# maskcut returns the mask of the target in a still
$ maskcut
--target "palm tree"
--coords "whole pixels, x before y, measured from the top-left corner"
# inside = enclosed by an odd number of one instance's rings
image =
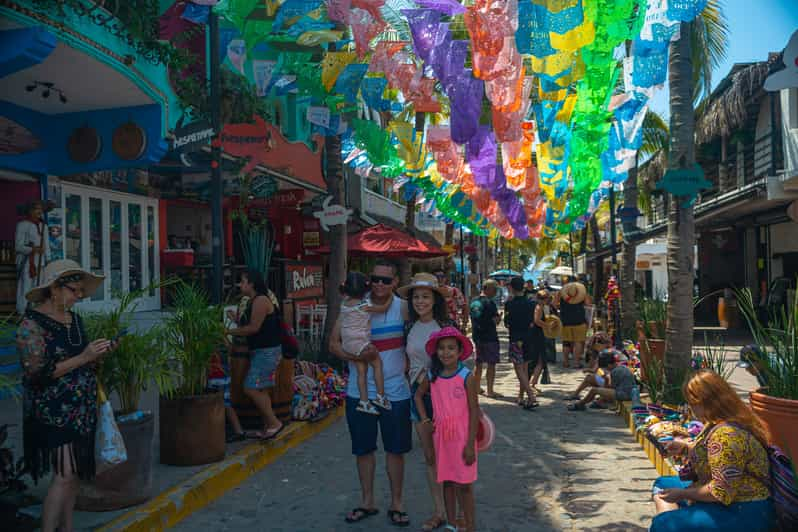
[[[670,44],[669,57],[670,121],[670,140],[667,158],[667,169],[687,169],[695,166],[695,119],[694,104],[704,94],[708,96],[711,91],[711,71],[724,57],[728,39],[728,30],[720,0],[710,0],[701,15],[694,21],[681,24],[681,34],[686,37]],[[682,198],[673,197],[669,200],[667,250],[668,278],[668,293],[665,371],[670,385],[679,385],[689,367],[692,354],[694,321],[693,308],[693,294],[695,247],[695,222],[693,205],[685,203]]]
[[[328,279],[326,299],[328,313],[325,323],[322,346],[322,352],[328,352],[329,339],[334,325],[337,320],[341,302],[341,296],[337,287],[344,282],[347,269],[347,224],[341,224],[330,227],[330,250]],[[325,137],[324,153],[326,172],[325,177],[327,186],[327,190],[332,199],[332,204],[345,205],[345,190],[344,167],[341,150],[341,137],[337,135],[330,135]]]

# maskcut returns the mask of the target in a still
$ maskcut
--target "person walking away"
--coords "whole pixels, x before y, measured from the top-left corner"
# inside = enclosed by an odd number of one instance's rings
[[[775,529],[775,511],[771,490],[771,474],[767,447],[771,439],[768,429],[726,381],[712,371],[700,370],[684,383],[682,391],[691,411],[704,425],[704,429],[692,443],[678,437],[666,444],[665,449],[669,455],[686,455],[688,465],[682,469],[682,477],[668,476],[659,477],[654,483],[653,492],[656,514],[650,526],[652,532],[740,531],[753,532],[768,532]]]
[[[431,274],[417,273],[411,280],[410,284],[397,290],[398,295],[409,301],[408,312],[409,318],[405,326],[405,334],[406,350],[409,361],[409,379],[413,396],[422,382],[427,380],[431,361],[426,351],[426,344],[432,334],[448,326],[456,326],[449,318],[445,300],[449,290],[438,285],[437,278]],[[434,507],[433,515],[422,523],[421,530],[427,532],[444,526],[446,519],[442,485],[437,480],[435,451],[431,424],[423,423],[414,402],[411,402],[411,417],[423,449],[426,466],[428,484]],[[427,392],[423,397],[428,417],[434,417],[431,396]]]
[[[478,386],[469,369],[463,365],[463,361],[469,358],[473,349],[470,340],[453,327],[447,327],[433,334],[427,343],[426,349],[431,361],[428,379],[421,384],[415,395],[416,406],[424,423],[433,424],[435,448],[437,460],[437,481],[444,483],[444,497],[448,523],[445,530],[458,531],[455,525],[459,500],[465,517],[465,531],[475,531],[475,505],[473,485],[477,478],[477,458],[475,445],[479,420]],[[423,398],[427,390],[431,391],[434,418],[429,417]]]
[[[49,256],[49,244],[48,231],[44,219],[44,206],[42,202],[37,200],[30,203],[27,208],[27,217],[17,223],[15,233],[15,245],[17,285],[16,309],[19,316],[23,316],[28,305],[27,295],[33,287],[38,285],[41,279],[41,274]]]
[[[410,414],[411,392],[405,373],[407,363],[404,340],[404,324],[408,311],[404,301],[392,294],[397,282],[397,267],[392,263],[380,261],[373,267],[370,278],[370,301],[378,305],[391,301],[388,312],[371,315],[371,337],[382,359],[386,397],[391,401],[391,411],[382,411],[380,416],[374,416],[357,411],[356,407],[361,399],[356,381],[349,378],[346,393],[346,418],[352,444],[352,452],[356,460],[361,489],[361,504],[346,515],[346,522],[354,523],[375,515],[380,511],[375,507],[374,492],[374,480],[376,464],[377,434],[381,432],[383,447],[386,454],[386,467],[390,484],[391,502],[387,513],[390,524],[405,528],[411,523],[403,507],[404,455],[412,449],[412,432]],[[340,359],[348,363],[350,375],[356,374],[355,363],[360,359],[343,350],[341,340],[341,319],[334,324],[329,344],[330,352]],[[368,373],[368,399],[376,399],[376,387],[372,372]]]
[[[515,372],[519,382],[519,391],[518,404],[527,410],[538,406],[534,391],[530,388],[528,367],[529,361],[534,359],[533,345],[534,341],[533,337],[534,303],[527,298],[523,296],[523,281],[521,277],[516,277],[511,280],[510,285],[513,297],[505,305],[504,322],[509,331],[509,358],[514,367]]]
[[[79,479],[89,481],[95,476],[95,437],[97,421],[97,362],[114,347],[108,339],[89,340],[80,315],[71,309],[82,298],[92,296],[104,278],[90,273],[71,260],[57,260],[44,267],[40,283],[27,292],[26,297],[35,307],[26,311],[16,332],[16,345],[23,372],[23,441],[25,469],[36,483],[52,471],[52,479],[43,503],[41,528],[43,532],[72,531],[74,507],[78,493]]]
[[[536,293],[533,301],[534,307],[532,330],[530,335],[531,341],[532,357],[528,364],[530,368],[533,368],[531,377],[530,386],[536,393],[540,393],[540,389],[537,386],[542,374],[547,367],[546,354],[546,339],[544,334],[545,322],[545,306],[547,305],[549,294],[545,291],[540,291]]]
[[[244,393],[252,400],[264,421],[263,431],[253,434],[257,439],[267,440],[275,438],[284,428],[284,424],[278,420],[273,411],[268,389],[274,387],[276,371],[282,357],[280,316],[278,307],[269,295],[269,291],[261,273],[253,269],[249,269],[241,275],[239,286],[242,295],[251,299],[248,314],[241,320],[246,324],[237,328],[228,330],[227,334],[236,337],[246,337],[251,354],[250,368],[244,383]]]
[[[497,329],[499,321],[499,311],[494,301],[499,284],[493,279],[488,279],[483,285],[482,293],[470,303],[470,314],[472,329],[472,336],[476,349],[476,356],[475,377],[479,392],[483,393],[481,386],[482,369],[487,365],[486,379],[487,397],[494,398],[500,397],[494,390],[496,365],[500,359],[500,347]]]
[[[575,281],[567,284],[558,292],[554,304],[559,308],[563,329],[562,333],[563,349],[563,368],[569,368],[571,354],[573,354],[574,362],[580,369],[584,367],[582,358],[587,332],[587,324],[585,310],[585,305],[590,305],[592,302],[583,283]]]
[[[357,382],[361,399],[357,407],[358,411],[373,415],[379,415],[378,407],[387,410],[391,410],[391,404],[385,396],[383,368],[377,349],[371,341],[371,315],[376,314],[384,314],[389,308],[391,301],[387,300],[383,305],[373,305],[367,296],[369,285],[366,276],[358,272],[350,272],[340,289],[344,298],[341,304],[341,332],[343,349],[361,359],[355,365],[357,369]],[[372,370],[377,393],[373,401],[368,401],[367,376],[368,368]]]
[[[440,270],[435,273],[439,286],[446,288],[448,290],[447,305],[450,320],[452,320],[461,331],[465,331],[467,324],[467,318],[469,314],[469,306],[462,291],[457,287],[451,284],[449,276],[443,271]]]

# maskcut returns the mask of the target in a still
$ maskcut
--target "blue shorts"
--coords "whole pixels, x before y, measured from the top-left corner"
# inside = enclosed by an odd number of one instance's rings
[[[414,383],[411,388],[412,395],[410,408],[411,414],[411,420],[414,422],[420,422],[421,420],[419,413],[417,410],[414,398],[419,385],[418,383]],[[430,419],[433,419],[433,410],[431,396],[428,392],[423,399],[427,414]]]
[[[410,417],[411,399],[391,402],[392,411],[380,410],[380,415],[377,416],[357,411],[359,400],[355,398],[347,397],[345,407],[347,423],[352,443],[352,454],[356,456],[362,456],[370,454],[377,450],[377,440],[378,426],[381,433],[384,451],[393,454],[404,454],[410,452],[412,445],[411,422]]]
[[[766,500],[734,503],[728,506],[718,503],[696,502],[688,506],[682,502],[679,503],[679,509],[662,513],[654,517],[649,532],[679,532],[722,531],[769,532],[775,524],[775,511],[771,499]],[[674,476],[665,476],[657,479],[654,483],[655,490],[664,489],[685,488],[693,483],[687,481],[683,481]]]
[[[231,381],[230,377],[224,377],[222,378],[214,378],[208,379],[207,386],[208,384],[208,388],[212,389],[218,392],[222,392],[225,407],[231,407],[230,394],[230,385]]]

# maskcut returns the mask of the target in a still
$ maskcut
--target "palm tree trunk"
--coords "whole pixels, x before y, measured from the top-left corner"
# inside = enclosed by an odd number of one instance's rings
[[[624,224],[624,238],[622,258],[621,285],[621,310],[622,332],[633,331],[635,326],[635,322],[638,318],[638,313],[635,289],[636,244],[629,237],[629,233],[635,226],[634,222]],[[624,196],[623,203],[625,208],[636,208],[638,199],[637,180],[637,164],[629,170],[627,179],[624,185]]]
[[[667,260],[668,266],[668,294],[665,365],[669,386],[680,386],[691,360],[694,327],[693,300],[695,229],[693,204],[686,205],[685,198],[671,197],[668,218]],[[681,32],[682,38],[670,45],[669,72],[670,102],[670,147],[668,157],[668,169],[691,168],[695,163],[693,92],[690,30],[693,23],[682,23]]]
[[[321,351],[332,358],[328,351],[329,338],[334,324],[338,318],[341,300],[341,296],[338,288],[345,279],[347,267],[347,223],[330,227],[330,246],[329,265],[326,300],[327,306],[327,318],[325,324]],[[346,197],[340,136],[326,136],[325,143],[326,179],[328,192],[333,197],[332,204],[345,205]]]

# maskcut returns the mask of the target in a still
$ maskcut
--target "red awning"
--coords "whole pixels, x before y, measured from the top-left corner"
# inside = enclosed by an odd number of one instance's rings
[[[364,229],[354,234],[348,236],[347,254],[352,255],[377,255],[389,258],[409,257],[414,258],[433,258],[447,256],[447,252],[437,246],[430,246],[418,239],[397,229],[392,228],[382,224],[378,224]],[[320,254],[329,254],[330,250],[329,246],[323,246],[313,251]]]

